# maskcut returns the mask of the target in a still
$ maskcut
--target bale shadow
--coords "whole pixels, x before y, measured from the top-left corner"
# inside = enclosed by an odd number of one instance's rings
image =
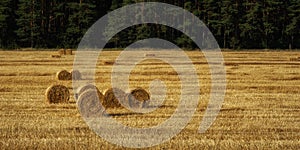
[[[123,116],[138,115],[144,115],[144,113],[132,112],[128,112],[124,113],[108,113],[107,115],[111,117],[119,117]],[[149,108],[147,109],[156,108],[158,109],[163,108],[176,108],[175,106],[169,105],[154,106],[153,105],[151,106],[146,107],[148,108],[143,108],[145,109]]]
[[[146,107],[150,109],[155,108],[159,108],[157,109],[162,108],[176,108],[176,106],[170,105],[160,105],[156,106],[150,105],[152,106],[148,106]]]
[[[108,116],[113,117],[127,116],[130,115],[138,115],[142,113],[136,113],[130,112],[132,113],[119,113],[107,114]]]

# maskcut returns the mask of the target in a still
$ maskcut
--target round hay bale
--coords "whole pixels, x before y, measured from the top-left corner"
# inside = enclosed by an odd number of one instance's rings
[[[91,84],[87,84],[85,85],[77,88],[77,89],[75,93],[75,100],[77,100],[81,94],[90,89],[99,91],[100,92],[99,90],[95,85]]]
[[[67,54],[65,55],[72,55],[72,49],[67,49],[65,53]]]
[[[101,104],[103,101],[104,97],[102,93],[98,90],[92,89],[88,89],[79,96],[77,103],[81,116],[85,118],[92,117],[97,117],[101,116],[105,114],[105,110],[103,106]]]
[[[73,80],[81,80],[82,75],[81,74],[78,70],[71,70],[70,73]]]
[[[58,51],[59,55],[66,55],[66,53],[65,49],[59,49]]]
[[[52,86],[48,87],[45,94],[47,102],[50,103],[68,103],[70,96],[70,94],[68,88],[62,85],[50,85]]]
[[[141,88],[137,88],[132,90],[131,90],[129,94],[127,94],[125,98],[126,100],[124,101],[128,101],[130,107],[133,108],[143,108],[147,107],[149,103],[150,97],[149,93],[145,90]]]
[[[123,103],[124,98],[126,94],[124,91],[118,88],[110,88],[106,90],[104,96],[103,106],[106,108],[113,108],[122,107],[122,105],[120,104]],[[121,102],[122,103],[118,102],[121,101]]]
[[[71,74],[69,72],[65,70],[60,70],[62,71],[57,72],[56,77],[58,80],[71,80],[72,78]]]
[[[130,105],[129,98],[128,98],[130,94],[131,93],[125,93],[125,95],[122,100],[121,104],[128,108],[132,107]]]

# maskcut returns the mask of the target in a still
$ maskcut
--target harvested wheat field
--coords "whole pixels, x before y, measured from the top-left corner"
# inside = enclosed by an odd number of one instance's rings
[[[196,111],[190,122],[179,134],[167,141],[149,149],[296,149],[300,149],[300,61],[291,58],[300,58],[300,51],[240,51],[229,51],[223,52],[225,61],[227,89],[225,99],[221,111],[212,125],[205,133],[198,133],[198,129],[209,100],[211,83],[210,74],[204,55],[198,51],[188,51],[187,54],[194,63],[200,83],[200,100]],[[90,129],[81,117],[76,104],[71,80],[56,80],[56,73],[62,70],[72,70],[75,55],[63,55],[59,58],[48,57],[57,51],[0,51],[0,149],[119,149],[123,147],[111,143],[101,138]],[[166,85],[166,96],[160,107],[150,113],[135,113],[125,108],[116,107],[106,108],[106,113],[110,114],[114,119],[123,124],[132,127],[146,128],[158,125],[167,120],[175,111],[179,102],[181,83],[178,73],[169,64],[157,59],[160,56],[145,57],[148,53],[134,54],[147,59],[137,64],[131,72],[129,81],[130,89],[141,87],[148,92],[151,81],[159,79]],[[102,63],[106,62],[114,62],[120,51],[104,51],[99,59],[96,71],[96,86],[102,94],[111,87],[111,71],[114,63]],[[45,99],[45,92],[48,87],[54,84],[65,85],[69,89],[70,97],[68,103],[56,104],[49,104]],[[84,82],[84,73],[82,78]]]

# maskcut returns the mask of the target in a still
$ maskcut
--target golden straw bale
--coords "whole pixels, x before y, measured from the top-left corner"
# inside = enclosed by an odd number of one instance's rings
[[[150,97],[149,93],[145,90],[141,88],[137,88],[132,90],[131,90],[129,94],[127,94],[124,101],[129,103],[129,107],[134,108],[143,108],[147,107],[149,103]]]
[[[102,93],[98,90],[92,89],[88,89],[79,96],[77,103],[81,116],[85,118],[92,117],[98,117],[103,115],[106,114],[105,111],[104,107],[100,104],[103,102],[104,97]]]
[[[66,52],[66,55],[73,55],[72,50],[73,49],[68,49],[64,52]]]
[[[58,51],[59,55],[66,55],[66,53],[65,49],[59,49]]]
[[[75,100],[77,100],[82,93],[90,89],[99,91],[100,92],[99,90],[95,85],[91,84],[87,84],[85,85],[77,88],[77,89],[75,93]]]
[[[81,80],[82,75],[81,74],[78,70],[71,70],[70,73],[73,80]]]
[[[46,101],[49,103],[68,103],[70,96],[70,94],[68,88],[62,85],[51,85],[51,86],[47,88],[45,95],[46,97]]]
[[[126,107],[128,108],[132,107],[130,105],[130,101],[129,103],[130,99],[128,98],[130,94],[131,93],[125,93],[125,95],[123,99],[122,100],[121,104]]]
[[[69,72],[65,70],[60,70],[62,71],[57,72],[56,77],[58,80],[71,80],[72,78],[71,74]]]
[[[104,94],[104,98],[103,105],[105,108],[113,108],[122,107],[121,103],[122,103],[122,100],[123,101],[126,94],[124,91],[118,88],[110,88],[106,90]],[[120,104],[120,100],[121,102]]]

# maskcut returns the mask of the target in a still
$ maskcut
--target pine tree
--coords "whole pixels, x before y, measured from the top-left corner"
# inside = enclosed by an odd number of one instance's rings
[[[1,28],[0,35],[0,48],[16,48],[16,40],[14,30],[16,29],[15,22],[15,15],[14,11],[16,8],[16,0],[1,0],[0,3],[0,30]]]
[[[116,35],[112,35],[115,31],[113,30],[115,25],[122,25],[122,23],[124,23],[126,18],[122,18],[116,15],[117,16],[113,16],[113,14],[110,14],[108,20],[108,24],[104,30],[104,35],[105,39],[109,40],[107,44],[108,45],[111,47],[121,47],[121,43],[120,41],[124,38],[122,33],[117,33]],[[110,9],[112,11],[116,9],[121,7],[123,2],[123,0],[112,0],[112,1]],[[107,39],[111,37],[109,36],[114,36],[110,38],[112,39]],[[126,40],[126,37],[125,38]]]
[[[41,2],[41,13],[42,19],[40,23],[41,29],[41,34],[40,36],[44,39],[46,47],[49,48],[54,48],[59,47],[59,43],[61,43],[61,40],[59,39],[61,31],[64,31],[62,26],[60,26],[61,22],[60,21],[57,17],[58,17],[57,14],[60,13],[59,8],[60,7],[59,3],[61,3],[60,0],[54,0],[50,1],[46,0],[40,0]]]
[[[236,41],[236,40],[233,34],[235,30],[235,26],[234,23],[236,19],[235,17],[237,12],[231,0],[224,0],[223,3],[223,5],[221,13],[223,14],[222,18],[222,22],[224,30],[223,37],[223,47],[226,48],[232,48],[234,43],[231,41]],[[230,44],[232,45],[229,45]]]
[[[89,28],[92,24],[94,20],[95,13],[94,8],[95,10],[95,5],[92,3],[88,1],[83,2],[82,0],[78,1],[80,2],[68,2],[66,6],[66,10],[68,10],[68,14],[69,14],[67,22],[66,31],[64,34],[63,39],[63,43],[64,47],[76,47],[85,33]]]
[[[123,1],[124,0],[112,0],[110,10],[114,10],[118,8],[122,7]]]
[[[225,0],[221,1],[213,0],[163,0],[162,2],[175,5],[183,8],[193,13],[207,25],[219,43],[220,47],[229,48],[300,48],[300,5],[299,0],[288,0],[284,1],[274,0],[266,0],[262,1],[252,0]],[[110,1],[100,0],[53,0],[49,1],[45,0],[2,0],[0,3],[0,25],[1,29],[0,48],[31,47],[43,47],[47,48],[64,47],[76,47],[82,37],[90,26],[101,17],[111,11],[126,5],[141,2],[147,2],[151,0],[114,0]],[[108,45],[111,47],[125,47],[138,40],[155,37],[166,39],[182,47],[194,48],[195,46],[191,39],[177,30],[172,28],[156,24],[144,24],[134,26],[124,30],[114,36],[110,41]],[[111,32],[110,26],[115,24],[122,25],[122,22],[126,22],[130,21],[133,23],[139,21],[150,12],[145,12],[142,6],[133,14],[127,14],[133,18],[121,18],[118,16],[114,16],[108,20],[108,27],[100,31],[105,30],[106,34]],[[170,19],[175,22],[181,24],[183,29],[186,29],[188,25],[193,24],[193,20],[185,21],[185,16],[176,16],[176,12],[174,17]],[[90,42],[86,44],[95,44],[95,42]]]
[[[248,1],[244,3],[243,6],[245,10],[245,15],[243,15],[243,21],[240,26],[241,30],[241,46],[244,48],[261,48],[262,46],[261,36],[262,38],[264,34],[263,27],[263,22],[262,18],[263,14],[263,9],[262,2],[260,1]]]
[[[226,44],[222,43],[222,39],[224,36],[224,32],[222,18],[222,1],[216,0],[207,0],[203,2],[205,2],[205,6],[206,10],[205,9],[206,15],[207,27],[209,28],[212,33],[214,33],[214,37],[216,38],[218,42],[224,44],[224,45]]]
[[[275,35],[279,30],[278,26],[276,23],[281,14],[278,13],[278,8],[281,4],[282,3],[277,1],[271,0],[267,0],[263,2],[263,8],[264,6],[263,13],[263,18],[262,16],[264,29],[263,44],[264,48],[272,48],[272,45],[279,41],[275,41],[276,39]]]
[[[39,36],[41,35],[40,30],[41,13],[40,6],[40,1],[38,0],[20,0],[18,7],[19,7],[17,14],[19,16],[17,20],[18,30],[16,30],[16,31],[20,44],[21,47],[29,47],[33,48],[36,47],[41,47],[42,45],[42,38]]]
[[[180,36],[175,40],[177,45],[178,46],[184,48],[194,48],[195,46],[195,45],[192,40],[191,37],[189,37],[186,35],[182,33],[178,34]],[[182,21],[183,26],[182,27],[185,32],[194,32],[192,31],[187,31],[188,29],[190,30],[194,30],[194,29],[186,28],[189,26],[193,23],[191,19],[193,18],[186,18],[186,16],[187,15],[183,14],[183,23]],[[190,12],[192,12],[194,8],[193,1],[189,0],[186,0],[184,4],[184,9]]]
[[[287,23],[288,21],[286,28],[285,27],[285,32],[288,37],[288,45],[289,49],[291,49],[297,47],[299,48],[300,46],[300,44],[296,45],[296,44],[300,42],[300,5],[299,0],[289,0],[289,2],[287,8]]]

